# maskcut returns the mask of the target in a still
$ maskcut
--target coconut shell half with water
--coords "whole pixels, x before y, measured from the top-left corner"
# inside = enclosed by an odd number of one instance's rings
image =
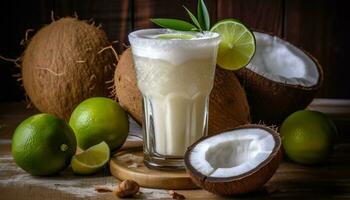
[[[210,94],[209,113],[209,121],[208,130],[209,134],[215,134],[224,130],[231,129],[239,125],[250,123],[250,118],[249,107],[243,87],[240,84],[235,74],[231,71],[225,70],[217,67],[216,70],[214,86]],[[119,103],[139,124],[142,124],[142,97],[137,85],[136,75],[132,57],[131,49],[126,49],[122,55],[118,63],[115,73],[115,82],[116,96]]]
[[[246,90],[252,118],[256,122],[263,122],[267,124],[280,124],[287,116],[296,111],[305,108],[310,103],[321,86],[323,81],[323,72],[321,66],[316,59],[306,52],[279,38],[268,34],[258,32],[254,32],[256,40],[256,52],[250,63],[244,68],[236,72],[238,78]]]

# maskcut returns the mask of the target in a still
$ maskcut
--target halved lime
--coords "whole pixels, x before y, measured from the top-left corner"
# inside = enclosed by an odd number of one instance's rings
[[[188,39],[191,39],[195,36],[193,36],[189,34],[162,34],[160,35],[156,38],[161,39],[186,39],[184,40]]]
[[[74,173],[86,175],[88,174],[92,174],[96,172],[100,169],[108,162],[110,155],[110,150],[106,142],[102,142],[98,144],[91,147],[85,151],[82,152],[74,156],[73,157],[71,163]]]
[[[225,19],[217,23],[212,27],[211,31],[219,33],[221,37],[221,41],[219,45],[218,55],[217,60],[217,64],[221,67],[225,69],[232,70],[236,70],[241,68],[245,66],[249,63],[255,52],[255,38],[253,34],[244,24],[239,21],[235,19]]]

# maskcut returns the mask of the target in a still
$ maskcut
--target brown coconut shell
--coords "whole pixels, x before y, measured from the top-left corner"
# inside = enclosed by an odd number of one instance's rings
[[[270,133],[273,137],[276,142],[272,152],[269,157],[255,168],[243,174],[236,176],[230,177],[230,176],[222,178],[206,176],[197,171],[191,164],[189,159],[189,155],[192,149],[198,144],[205,139],[212,137],[213,136],[206,137],[199,140],[189,147],[186,152],[184,161],[185,159],[186,170],[189,175],[194,183],[198,186],[210,192],[221,195],[236,195],[243,194],[254,191],[262,187],[273,175],[276,171],[283,157],[281,140],[279,133],[272,129],[263,125],[250,124],[248,125],[239,126],[231,130],[236,130],[248,128],[258,128],[263,129]]]
[[[137,86],[136,72],[133,63],[131,49],[127,48],[123,53],[120,58],[117,66],[115,72],[114,80],[115,85],[116,99],[119,103],[124,109],[138,124],[142,124],[143,115],[142,114],[142,96]]]
[[[280,125],[286,117],[298,110],[305,109],[311,102],[322,85],[324,77],[322,67],[315,57],[304,50],[300,49],[315,63],[319,74],[319,78],[317,84],[311,87],[306,87],[299,85],[286,84],[270,80],[259,74],[247,68],[243,68],[235,72],[238,78],[246,91],[251,113],[252,121],[256,123],[262,122],[268,125]]]
[[[210,96],[209,115],[209,134],[213,134],[221,132],[224,130],[231,129],[239,125],[246,124],[250,122],[249,106],[245,95],[245,91],[232,71],[225,70],[217,67],[216,70],[214,86]],[[140,124],[142,124],[142,96],[137,86],[135,69],[133,63],[131,49],[125,50],[120,59],[115,72],[115,86],[117,99],[120,105]]]
[[[113,54],[107,50],[99,52],[105,47],[110,45],[105,32],[83,21],[80,21],[74,18],[64,18],[55,21],[39,30],[30,41],[24,53],[22,68],[23,83],[25,90],[31,101],[40,111],[52,114],[62,119],[68,120],[74,108],[82,101],[90,97],[99,96],[108,96],[109,94],[107,82],[113,78],[114,64],[116,60]]]

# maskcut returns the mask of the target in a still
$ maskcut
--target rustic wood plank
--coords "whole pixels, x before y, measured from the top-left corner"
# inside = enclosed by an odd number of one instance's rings
[[[134,3],[134,30],[145,28],[158,27],[152,23],[149,19],[152,18],[176,18],[185,20],[190,21],[189,17],[188,17],[186,12],[182,6],[183,5],[185,6],[195,14],[197,9],[197,1],[191,0],[174,0],[170,1],[148,0],[135,0]],[[213,24],[216,20],[216,0],[207,0],[205,1],[211,17],[211,21]]]
[[[292,43],[305,49],[318,59],[324,70],[325,78],[323,87],[319,96],[328,97],[346,98],[350,96],[349,81],[349,69],[347,66],[345,49],[349,49],[350,41],[346,31],[344,31],[344,27],[347,27],[347,11],[345,11],[346,6],[344,2],[338,1],[320,0],[316,3],[313,1],[291,0],[286,0],[285,27],[284,25],[285,38]]]
[[[350,158],[348,155],[350,152],[350,144],[338,145],[332,158],[326,164],[315,166],[303,166],[287,161],[285,161],[281,164],[276,173],[268,183],[258,191],[241,196],[235,197],[235,199],[245,199],[268,198],[284,199],[289,198],[309,198],[313,199],[320,198],[348,198],[350,195]],[[17,167],[9,153],[9,143],[0,147],[0,192],[1,190],[0,200],[24,199],[29,196],[33,199],[43,200],[74,199],[118,199],[110,193],[98,193],[93,190],[95,185],[115,186],[119,181],[110,176],[107,169],[93,176],[75,176],[69,168],[58,176],[46,177],[34,177],[29,175]],[[221,197],[199,189],[200,190],[176,190],[187,198],[204,199],[224,199]],[[141,193],[137,198],[153,199],[170,198],[166,190],[162,190],[141,188]]]
[[[94,186],[99,185],[115,186],[119,181],[111,176],[107,168],[98,174],[91,176],[75,176],[69,168],[59,175],[50,177],[32,177],[16,166],[10,153],[10,138],[14,129],[21,120],[37,112],[32,109],[26,110],[24,104],[12,103],[0,103],[0,124],[5,124],[5,127],[0,128],[0,200],[17,200],[26,199],[51,200],[71,200],[82,199],[86,200],[99,199],[106,199],[107,200],[118,199],[110,193],[98,193],[94,191]],[[261,189],[257,191],[243,196],[235,197],[235,199],[246,199],[269,198],[283,199],[308,198],[310,199],[321,198],[329,199],[334,198],[350,198],[350,142],[342,143],[337,145],[333,155],[329,161],[321,165],[309,166],[304,166],[293,163],[285,159],[280,166],[270,181]],[[224,198],[210,193],[203,190],[176,190],[187,198],[202,199],[224,199]],[[170,198],[166,190],[161,190],[141,188],[142,193],[136,198],[157,199]],[[349,123],[347,122],[342,130],[342,136],[349,133]],[[133,134],[138,133],[140,129],[134,125],[131,130]],[[139,145],[134,142],[127,142],[132,146]],[[128,144],[123,147],[128,149]]]
[[[246,24],[253,29],[260,30],[274,34],[280,36],[282,35],[283,21],[283,0],[244,0],[246,1],[238,0],[217,0],[217,14],[218,20],[222,19],[231,18],[235,18],[240,20]]]

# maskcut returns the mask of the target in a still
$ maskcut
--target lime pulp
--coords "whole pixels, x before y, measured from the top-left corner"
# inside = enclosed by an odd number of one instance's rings
[[[225,69],[233,70],[237,70],[246,66],[250,61],[254,55],[256,47],[254,34],[242,23],[235,19],[227,19],[218,22],[212,27],[211,31],[219,33],[221,37],[221,41],[219,45],[218,55],[217,60],[217,64],[221,67]]]
[[[72,162],[71,161],[73,171],[77,174],[84,174],[82,175],[92,174],[96,172],[102,168],[108,161],[110,156],[110,150],[107,143],[103,142],[91,147],[85,151],[74,156],[73,155]]]
[[[188,40],[193,38],[194,36],[187,34],[162,34],[156,37],[159,39],[183,39]]]

